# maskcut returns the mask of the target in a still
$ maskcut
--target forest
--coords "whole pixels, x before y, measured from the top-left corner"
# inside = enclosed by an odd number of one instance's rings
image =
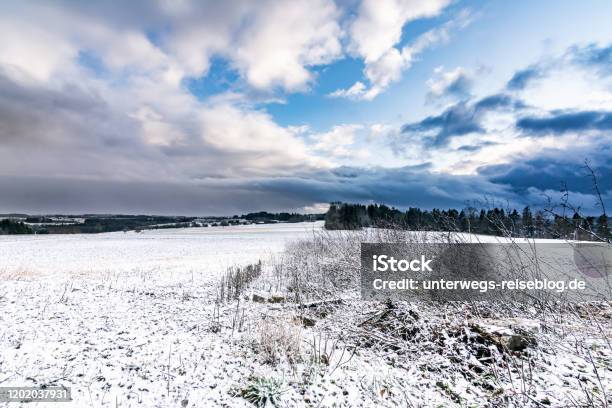
[[[607,240],[611,237],[609,227],[609,219],[605,213],[599,216],[585,216],[576,212],[561,215],[546,209],[533,210],[527,205],[520,212],[516,209],[467,207],[463,209],[436,209],[428,210],[412,207],[405,211],[381,204],[372,204],[368,205],[333,202],[325,216],[325,228],[330,230],[345,229],[360,229],[364,227],[391,227],[409,230],[452,231],[491,235],[518,237],[571,239],[588,240],[595,237]]]

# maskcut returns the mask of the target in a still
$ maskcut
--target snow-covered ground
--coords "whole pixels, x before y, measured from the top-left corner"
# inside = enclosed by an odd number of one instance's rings
[[[0,274],[13,275],[17,274],[34,277],[49,276],[54,278],[66,276],[86,276],[99,279],[100,274],[153,271],[203,274],[209,276],[224,270],[229,266],[257,261],[282,250],[287,242],[310,237],[322,227],[322,222],[309,223],[248,225],[242,226],[147,230],[140,233],[130,232],[119,232],[99,234],[52,235],[0,235]]]
[[[529,310],[512,320],[495,310],[472,309],[468,305],[442,306],[407,304],[392,308],[382,303],[360,301],[356,289],[340,293],[342,304],[301,309],[294,303],[259,303],[246,298],[216,306],[216,296],[221,275],[230,267],[264,261],[264,276],[253,285],[258,294],[273,291],[274,267],[287,243],[314,237],[322,223],[302,223],[163,230],[92,235],[0,236],[0,386],[59,385],[71,387],[73,402],[22,405],[60,407],[175,407],[252,406],[245,397],[248,386],[262,381],[278,392],[279,406],[482,406],[494,401],[511,406],[565,406],[575,400],[578,405],[588,397],[602,398],[602,389],[612,396],[612,353],[604,341],[612,335],[610,306],[587,308],[545,318]],[[530,333],[517,335],[533,341],[524,353],[505,352],[503,345],[525,326]],[[282,357],[276,365],[268,361],[271,353]],[[483,242],[497,241],[490,237],[480,237]]]
[[[208,331],[214,310],[216,283],[227,267],[269,260],[289,242],[310,237],[322,224],[316,223],[279,224],[158,230],[90,235],[0,236],[0,386],[16,386],[53,384],[71,386],[74,402],[48,404],[54,407],[147,406],[178,406],[184,401],[187,406],[209,406],[228,398],[226,385],[241,379],[242,359],[232,355],[231,345]]]

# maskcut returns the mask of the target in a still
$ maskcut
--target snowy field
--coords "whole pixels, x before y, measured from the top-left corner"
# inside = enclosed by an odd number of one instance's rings
[[[207,276],[217,274],[230,266],[253,262],[279,252],[288,241],[311,237],[313,232],[321,229],[322,222],[309,223],[250,225],[243,226],[147,230],[140,233],[130,232],[119,232],[99,234],[0,236],[0,275],[14,275],[51,278],[78,276],[95,279],[105,274],[128,274],[157,271],[164,273],[186,273]]]
[[[237,379],[241,378],[240,358],[230,359],[230,346],[208,332],[215,300],[215,285],[220,275],[230,266],[254,263],[260,260],[267,262],[289,242],[310,237],[322,223],[307,223],[155,230],[136,232],[77,235],[0,236],[0,385],[71,385],[74,403],[54,403],[49,406],[93,407],[112,406],[207,406],[227,398],[227,387],[216,387],[222,382],[232,383],[228,371]]]
[[[319,233],[322,223],[302,223],[160,230],[83,235],[0,236],[0,386],[71,386],[72,403],[21,404],[25,406],[74,407],[173,407],[253,406],[244,394],[253,383],[275,394],[279,407],[376,406],[486,406],[495,400],[495,406],[583,406],[612,397],[612,352],[610,348],[612,309],[605,305],[571,310],[566,314],[541,315],[531,308],[519,311],[512,318],[498,310],[476,309],[466,305],[405,304],[391,307],[383,303],[361,301],[353,288],[332,295],[343,302],[303,309],[293,302],[277,303],[255,301],[251,295],[216,306],[218,283],[228,267],[263,262],[265,274],[252,285],[255,294],[272,295],[273,266],[290,259],[279,257],[288,244],[322,235],[330,237],[331,253],[372,237],[377,231]],[[303,253],[297,255],[297,272],[309,269],[316,275],[331,265],[334,272],[352,270],[341,264],[327,264],[310,250],[310,265],[302,264]],[[497,237],[465,237],[465,241],[498,242]],[[522,351],[508,351],[518,341],[529,345]],[[434,240],[440,237],[439,232],[427,235]],[[279,361],[270,363],[270,356],[279,356]],[[328,298],[329,293],[313,293]]]

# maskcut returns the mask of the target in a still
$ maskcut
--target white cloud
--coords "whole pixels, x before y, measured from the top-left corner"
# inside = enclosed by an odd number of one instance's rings
[[[355,98],[356,99],[360,97],[364,93],[366,89],[366,85],[362,82],[358,81],[349,88],[347,89],[340,89],[333,92],[328,95],[331,97],[343,97],[351,99]]]
[[[470,12],[462,11],[452,20],[419,36],[413,43],[400,49],[396,48],[396,44],[400,41],[402,28],[409,21],[438,14],[450,2],[445,0],[433,1],[409,1],[385,0],[380,2],[372,0],[365,0],[362,4],[357,18],[351,27],[351,44],[349,48],[354,55],[362,57],[365,63],[364,74],[369,83],[369,88],[361,80],[346,90],[340,89],[333,92],[328,96],[335,97],[344,97],[355,100],[372,100],[382,92],[392,83],[401,79],[402,72],[410,67],[417,55],[436,44],[448,41],[451,31],[457,28],[462,28],[469,24],[471,20]]]
[[[341,55],[339,11],[332,0],[299,0],[288,2],[268,0],[257,3],[245,0],[233,2],[202,1],[186,1],[174,4],[164,1],[144,5],[136,2],[114,8],[102,3],[85,6],[78,5],[69,7],[61,2],[47,3],[25,3],[8,7],[0,18],[0,63],[17,68],[39,80],[49,80],[59,67],[63,72],[82,51],[92,52],[101,58],[105,68],[124,74],[145,73],[178,86],[181,79],[187,76],[201,76],[208,72],[212,58],[216,56],[227,59],[240,73],[248,84],[256,89],[269,91],[275,88],[292,91],[305,89],[313,79],[310,67],[328,63]],[[153,42],[150,33],[155,33]]]
[[[426,81],[426,84],[429,89],[428,96],[430,97],[437,98],[445,96],[450,94],[454,96],[458,96],[462,97],[468,95],[472,80],[472,73],[461,67],[457,67],[452,70],[446,72],[442,66],[435,69],[433,77]]]
[[[521,92],[521,96],[527,104],[531,104],[547,110],[553,110],[574,109],[577,105],[583,110],[608,110],[612,104],[612,77],[606,78],[598,78],[594,73],[570,66],[558,66],[549,71],[546,77],[539,80],[533,85]]]
[[[259,169],[278,168],[294,168],[314,166],[325,166],[325,162],[310,156],[306,147],[302,140],[296,137],[293,132],[276,124],[267,114],[256,111],[246,111],[228,104],[208,107],[199,112],[202,139],[208,144],[227,153],[237,153],[243,161],[242,165],[246,168],[254,167]]]
[[[314,203],[314,204],[302,207],[301,212],[300,210],[301,213],[310,214],[322,214],[327,212],[331,204],[327,203]]]
[[[363,0],[360,6],[357,17],[350,28],[351,41],[349,49],[354,55],[363,57],[366,63],[371,63],[380,59],[400,41],[402,29],[405,24],[419,18],[435,16],[450,3],[450,0]]]
[[[15,19],[11,19],[9,15],[0,16],[0,65],[14,78],[21,77],[21,79],[29,78],[40,81],[47,81],[68,60],[75,57],[79,48],[65,39],[63,33],[50,32],[37,23]]]
[[[394,126],[387,124],[380,123],[376,123],[369,126],[369,134],[368,136],[369,140],[374,140],[394,135],[398,130],[396,126]]]
[[[241,32],[235,49],[229,51],[230,56],[251,85],[259,89],[268,89],[276,85],[291,91],[303,89],[313,78],[308,66],[326,64],[341,55],[341,47],[339,39],[341,32],[336,19],[339,13],[332,0],[322,0],[289,2],[269,2],[261,4],[252,24]]]
[[[314,143],[314,149],[333,155],[332,156],[337,158],[351,156],[353,152],[349,147],[355,142],[356,133],[363,129],[363,125],[355,124],[336,125],[328,132],[311,135],[311,139]]]

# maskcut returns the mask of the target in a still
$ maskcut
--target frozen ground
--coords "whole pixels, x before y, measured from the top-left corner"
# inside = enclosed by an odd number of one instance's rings
[[[215,306],[218,278],[231,266],[264,261],[264,276],[252,286],[263,296],[277,284],[273,266],[287,243],[311,237],[321,224],[304,223],[153,231],[92,235],[0,237],[0,386],[57,385],[72,387],[73,403],[45,404],[52,407],[172,407],[253,406],[244,397],[244,389],[260,380],[277,392],[278,406],[484,406],[493,402],[506,406],[583,406],[583,402],[612,395],[610,343],[612,313],[609,307],[595,307],[542,318],[532,311],[523,310],[519,319],[507,319],[497,310],[473,310],[467,306],[404,305],[395,309],[376,302],[363,302],[351,289],[334,295],[343,297],[341,305],[316,305],[305,310],[292,303],[260,303],[245,299]],[[516,332],[534,342],[524,352],[506,353],[503,341]]]

